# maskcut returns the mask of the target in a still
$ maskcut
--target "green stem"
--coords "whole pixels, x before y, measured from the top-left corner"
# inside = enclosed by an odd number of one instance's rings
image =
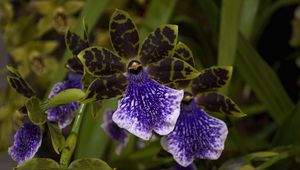
[[[281,153],[277,156],[262,164],[255,169],[259,170],[263,170],[268,168],[269,167],[282,160],[292,156],[299,155],[300,153],[300,147],[295,147],[297,148],[293,148],[288,151]]]
[[[61,155],[60,162],[60,166],[63,168],[67,168],[69,164],[75,148],[76,146],[78,134],[82,120],[84,109],[85,111],[86,104],[81,104],[80,108],[76,115],[72,128],[71,132],[66,141],[66,143]]]

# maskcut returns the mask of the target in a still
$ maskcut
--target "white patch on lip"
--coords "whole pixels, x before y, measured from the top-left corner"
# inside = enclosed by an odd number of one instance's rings
[[[142,82],[137,83],[133,82],[129,83],[123,98],[119,100],[118,106],[117,110],[113,113],[113,120],[118,126],[127,130],[131,133],[145,140],[149,140],[152,135],[153,130],[161,135],[165,135],[170,133],[174,128],[180,112],[180,104],[184,94],[183,90],[177,90],[161,85],[153,79],[147,78]]]

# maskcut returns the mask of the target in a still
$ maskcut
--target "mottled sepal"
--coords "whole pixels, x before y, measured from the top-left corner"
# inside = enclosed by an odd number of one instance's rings
[[[155,31],[151,32],[148,36],[143,43],[141,48],[139,52],[140,59],[143,65],[145,66],[163,59],[164,58],[168,56],[173,56],[173,52],[175,47],[177,43],[178,30],[178,26],[176,25],[164,25],[155,29]]]
[[[110,21],[110,25],[109,29],[112,45],[115,50],[121,57],[127,58],[131,58],[136,57],[139,49],[139,36],[137,30],[137,28],[133,21],[127,12],[117,9],[116,9],[112,15]]]
[[[125,93],[122,98],[119,102],[118,107],[116,111],[113,115],[113,120],[118,126],[127,130],[133,134],[144,140],[149,140],[152,134],[152,131],[154,131],[160,135],[165,135],[171,132],[174,128],[176,122],[179,115],[180,107],[180,103],[183,97],[183,90],[175,90],[162,85],[147,76],[147,74],[141,70],[138,74],[132,74],[128,75],[129,84],[128,85]]]
[[[201,109],[197,108],[196,104],[192,100],[188,103],[183,103],[182,101],[180,115],[178,119],[174,130],[169,134],[161,138],[161,144],[164,150],[172,154],[175,161],[183,167],[187,167],[192,164],[192,163],[195,158],[204,159],[209,159],[211,160],[218,159],[224,149],[224,145],[228,132],[227,126],[224,122],[209,115]]]
[[[68,60],[65,66],[65,67],[72,72],[80,74],[83,74],[83,66],[79,59],[76,57],[75,57],[68,59]]]
[[[86,71],[90,74],[96,77],[113,74],[113,73],[122,72],[126,71],[126,65],[122,62],[120,57],[109,50],[105,48],[101,47],[91,47],[84,50],[79,53],[78,57],[83,65],[84,65]]]
[[[173,57],[180,59],[186,62],[192,66],[193,66],[194,68],[195,64],[192,52],[188,46],[181,42],[179,42],[175,47]]]
[[[240,109],[236,103],[228,97],[216,92],[205,92],[198,95],[197,95],[195,100],[198,106],[209,112],[222,113],[228,115],[239,117],[247,116],[240,110]]]
[[[166,57],[166,58],[158,62],[150,64],[147,68],[147,71],[150,75],[152,77],[161,83],[167,84],[173,82],[184,80],[190,80],[196,78],[200,73],[200,72],[186,62],[177,58],[171,57]]]
[[[29,98],[35,95],[35,93],[31,87],[21,76],[17,70],[12,67],[8,66],[7,65],[8,74],[7,79],[11,87],[13,88],[19,93],[23,95],[28,98]]]
[[[231,77],[232,73],[232,66],[214,66],[209,68],[208,68],[201,71],[201,73],[197,78],[193,80],[192,85],[192,91],[194,95],[199,94],[197,93],[203,92],[209,90],[213,90],[221,87],[228,83]]]
[[[115,74],[95,79],[90,85],[87,90],[87,96],[85,100],[87,102],[100,100],[107,99],[121,95],[124,91],[126,86],[127,86],[127,79],[124,75],[120,73],[117,73]]]
[[[47,117],[45,113],[45,111],[41,106],[41,101],[36,97],[32,97],[26,101],[25,105],[27,109],[28,115],[31,122],[37,125],[39,125],[43,124],[47,121]]]
[[[76,33],[72,32],[69,29],[65,34],[65,42],[67,47],[71,50],[72,54],[76,56],[77,55],[83,50],[89,47],[89,45],[88,41],[83,39],[78,35]]]
[[[24,161],[30,159],[35,155],[39,148],[41,144],[42,140],[42,130],[37,126],[33,124],[27,119],[25,119],[24,122],[23,126],[20,127],[14,136],[14,141],[13,146],[11,146],[8,150],[9,155],[13,158],[12,159],[18,162],[18,165],[22,164]]]

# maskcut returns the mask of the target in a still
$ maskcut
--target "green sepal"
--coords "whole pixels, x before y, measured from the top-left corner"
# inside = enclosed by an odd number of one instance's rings
[[[37,125],[41,125],[45,123],[47,121],[47,117],[45,113],[45,111],[41,106],[41,102],[36,96],[32,97],[26,101],[25,106],[26,106],[29,118],[31,121],[33,123]]]
[[[90,85],[87,90],[87,96],[83,102],[88,102],[95,101],[112,98],[117,96],[122,95],[127,85],[127,79],[124,75],[120,73],[116,73],[116,74],[95,79]]]
[[[211,90],[215,90],[222,87],[228,83],[230,81],[232,73],[232,66],[214,66],[209,68],[208,68],[201,71],[201,73],[197,78],[193,79],[192,86],[192,93],[195,95],[202,92]]]
[[[136,57],[139,49],[139,37],[138,33],[137,28],[134,22],[127,12],[117,9],[116,9],[112,15],[110,20],[109,27],[110,37],[112,45],[115,50],[119,55],[120,56],[125,58],[126,59]]]
[[[83,100],[86,96],[86,94],[83,90],[75,88],[70,88],[72,89],[67,89],[60,92],[48,100],[51,105],[59,105],[74,102]]]
[[[186,62],[177,58],[172,57],[168,57],[158,62],[150,64],[147,68],[147,71],[150,75],[152,77],[161,83],[166,84],[168,84],[174,82],[185,80],[190,80],[195,78],[199,76],[200,72],[196,70],[196,69]]]
[[[89,44],[87,40],[83,39],[77,34],[73,32],[72,32],[69,30],[67,30],[65,34],[65,42],[67,47],[69,48],[73,55],[77,56],[80,52],[81,51],[89,47]]]
[[[192,51],[190,49],[188,46],[181,42],[179,42],[175,47],[173,57],[178,58],[186,62],[192,66],[195,67],[195,64]]]
[[[91,111],[90,111],[92,115],[92,116],[95,120],[99,115],[101,112],[100,113],[102,105],[102,101],[94,101],[96,102],[92,102],[91,105]]]
[[[10,66],[7,66],[8,74],[7,79],[11,87],[13,88],[19,93],[28,98],[29,98],[35,95],[35,93],[34,91],[29,84],[29,83],[24,80],[21,76],[17,70]]]
[[[74,161],[69,165],[68,169],[77,170],[81,169],[82,170],[113,170],[107,163],[99,159],[93,158],[86,158],[82,159],[78,159]]]
[[[178,31],[178,27],[177,25],[173,25],[167,24],[168,25],[163,25],[157,28],[152,32],[148,35],[148,36],[144,41],[139,52],[140,60],[144,66],[145,66],[163,59],[168,56],[173,56],[174,49],[177,43]]]
[[[78,53],[78,57],[83,65],[84,65],[84,69],[90,74],[95,77],[101,77],[99,76],[109,75],[118,72],[124,72],[126,71],[126,67],[125,63],[123,63],[120,57],[109,50],[105,48],[101,47],[90,47]]]
[[[195,100],[198,106],[206,111],[216,113],[221,113],[227,115],[238,117],[242,117],[247,115],[245,114],[244,114],[235,102],[228,97],[224,95],[217,92],[203,92],[205,93],[200,93],[200,94],[196,96],[196,100]]]
[[[48,127],[51,137],[51,139],[52,145],[54,149],[57,154],[61,154],[60,153],[64,147],[65,143],[65,138],[62,134],[61,130],[59,128],[56,123],[47,122]]]
[[[13,169],[18,170],[58,170],[59,168],[59,166],[57,162],[51,159],[45,158],[33,158],[28,160],[26,160],[23,164]]]

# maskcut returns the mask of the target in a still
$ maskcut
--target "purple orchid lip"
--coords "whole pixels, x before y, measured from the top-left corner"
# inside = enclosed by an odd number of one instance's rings
[[[46,111],[47,116],[48,120],[58,122],[58,124],[61,129],[64,128],[69,125],[72,121],[75,115],[75,111],[79,108],[80,104],[79,102],[73,102],[67,104],[61,105],[50,109]],[[67,89],[74,88],[82,89],[84,87],[81,83],[81,76],[83,75],[78,74],[70,73],[67,80],[55,84],[52,89],[48,97],[49,98],[53,97],[54,96],[60,92]]]
[[[31,123],[28,119],[24,119],[24,123],[23,124],[18,130],[14,136],[14,142],[13,144],[8,150],[9,155],[11,156],[13,160],[18,161],[18,165],[22,164],[25,161],[32,158],[36,153],[41,145],[42,139],[42,130],[37,126]]]
[[[194,158],[207,159],[212,159],[210,160],[218,159],[222,152],[224,148],[224,143],[228,133],[227,125],[224,122],[209,115],[201,109],[197,108],[197,107],[194,101],[187,104],[183,103],[181,106],[181,112],[175,127],[174,131],[167,135],[161,138],[161,142],[162,148],[172,154],[177,163],[185,167],[189,166],[193,162]]]
[[[176,90],[162,85],[150,78],[142,66],[140,72],[134,72],[134,74],[129,72],[127,73],[128,77],[128,85],[126,89],[125,93],[120,101],[117,109],[113,115],[113,120],[118,126],[127,130],[133,134],[145,140],[149,140],[152,134],[152,131],[154,131],[160,135],[165,135],[169,133],[174,129],[180,110],[180,103],[183,97],[183,90]],[[139,66],[135,68],[139,68]]]

